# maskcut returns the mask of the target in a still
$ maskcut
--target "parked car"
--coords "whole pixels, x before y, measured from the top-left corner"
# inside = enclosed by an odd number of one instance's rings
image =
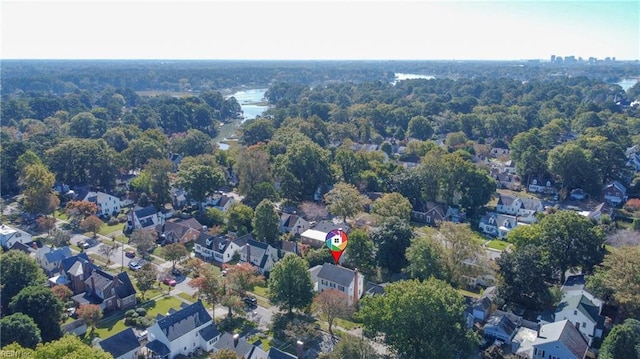
[[[173,274],[171,275],[178,277],[182,276],[182,273],[177,269],[173,269],[171,273]]]
[[[228,272],[227,270],[222,270],[222,276],[226,276]]]
[[[129,250],[125,252],[125,256],[129,258],[135,258],[135,251],[131,250]]]
[[[135,271],[139,270],[141,267],[141,266],[138,262],[132,261],[128,263],[128,265],[130,269],[134,270]]]
[[[257,307],[257,300],[256,298],[251,296],[248,296],[243,298],[244,302],[250,307]]]
[[[163,282],[164,284],[172,286],[172,287],[176,285],[176,281],[173,279],[169,277],[167,277],[163,279]]]

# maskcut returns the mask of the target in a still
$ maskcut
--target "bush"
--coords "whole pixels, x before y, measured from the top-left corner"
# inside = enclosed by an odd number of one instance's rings
[[[138,315],[143,317],[144,316],[145,316],[147,312],[145,308],[141,307],[139,309],[138,307],[135,311]]]
[[[127,217],[125,216],[120,216],[122,217],[118,217],[118,222],[121,223],[125,223],[127,221]]]
[[[107,222],[109,226],[113,226],[119,223],[118,219],[113,217],[111,217],[108,222]]]
[[[130,318],[137,312],[133,309],[130,309],[125,312],[125,318]]]

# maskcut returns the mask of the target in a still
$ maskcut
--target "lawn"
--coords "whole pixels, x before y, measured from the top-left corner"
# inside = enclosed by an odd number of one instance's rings
[[[109,320],[99,322],[95,330],[95,334],[101,338],[104,339],[127,328],[127,327],[124,323],[123,312],[122,315],[117,315],[113,317],[108,319]]]
[[[346,319],[338,318],[336,318],[334,322],[334,326],[338,326],[347,330],[351,330],[356,328],[360,326],[359,324]]]
[[[469,297],[476,298],[480,298],[480,294],[479,293],[475,293],[467,290],[461,289],[457,289],[458,292],[463,295]]]
[[[265,298],[268,298],[269,294],[269,291],[267,287],[265,287],[255,286],[253,292],[254,293]]]
[[[487,247],[498,250],[502,251],[508,247],[509,245],[510,247],[510,243],[500,240],[491,240],[487,245]]]
[[[128,244],[129,240],[126,236],[122,234],[119,234],[115,236],[115,240],[118,242],[125,244]]]
[[[54,212],[54,216],[58,219],[63,220],[68,220],[69,218],[69,216],[62,210],[57,210]]]
[[[178,310],[183,302],[176,298],[170,296],[168,297],[164,297],[157,300],[149,306],[145,306],[147,309],[147,314],[150,316],[155,318],[159,314],[164,316],[168,313],[171,308]]]
[[[105,236],[113,232],[123,230],[125,223],[119,223],[115,225],[109,225],[105,223],[102,227],[98,232],[100,234]]]

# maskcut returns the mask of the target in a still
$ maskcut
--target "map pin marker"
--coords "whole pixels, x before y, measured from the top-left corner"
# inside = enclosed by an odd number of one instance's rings
[[[336,264],[338,264],[340,258],[346,247],[348,243],[348,238],[346,233],[340,229],[334,229],[327,234],[325,241],[326,245],[329,249],[334,259]]]

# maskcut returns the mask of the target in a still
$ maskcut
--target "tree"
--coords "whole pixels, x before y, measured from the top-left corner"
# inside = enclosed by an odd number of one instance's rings
[[[247,194],[242,202],[254,208],[263,200],[269,200],[273,202],[277,201],[279,197],[275,187],[272,182],[261,182],[250,188]]]
[[[37,219],[38,229],[45,232],[50,235],[52,230],[56,229],[56,218],[52,216],[53,217],[40,217]],[[51,197],[54,198],[58,198],[56,197]]]
[[[318,294],[313,300],[312,308],[316,312],[328,323],[328,329],[330,334],[333,335],[332,328],[333,323],[336,318],[345,318],[351,315],[353,309],[350,303],[349,298],[346,294],[336,289],[329,289]]]
[[[197,289],[197,296],[207,302],[212,307],[212,311],[215,312],[215,305],[220,302],[223,294],[223,289],[219,279],[220,275],[218,271],[214,270],[211,264],[204,264],[199,271],[199,276],[191,281],[189,285]],[[214,316],[212,312],[212,319]]]
[[[255,119],[257,120],[249,121],[244,124],[242,134],[240,141],[243,145],[248,146],[257,144],[261,142],[265,142],[269,140],[273,137],[274,132],[274,128],[272,122],[267,119]]]
[[[560,282],[564,284],[565,274],[568,269],[579,268],[588,273],[592,270],[594,266],[600,263],[604,256],[604,236],[599,227],[594,224],[590,219],[573,211],[567,210],[544,216],[538,223],[541,231],[541,242],[548,261],[560,274]]]
[[[65,212],[71,219],[71,224],[77,225],[85,218],[96,214],[98,210],[97,204],[92,202],[86,201],[69,201],[65,206]]]
[[[528,308],[535,309],[540,309],[549,304],[549,286],[545,283],[550,277],[551,270],[545,260],[539,248],[530,244],[523,246],[518,246],[512,251],[504,251],[498,259],[496,259],[500,281],[498,288],[501,297],[507,301],[520,304]]]
[[[313,301],[313,286],[308,269],[308,264],[304,259],[292,254],[287,254],[285,257],[275,264],[272,270],[268,281],[269,295],[269,300],[274,304],[282,308],[286,308],[290,315],[294,308],[301,309],[307,307]]]
[[[348,334],[344,334],[338,343],[327,357],[329,359],[378,359],[379,357],[375,350],[366,339],[361,338]]]
[[[330,251],[325,247],[315,249],[313,248],[307,250],[303,255],[303,258],[307,261],[310,268],[315,267],[313,266],[321,265],[325,263],[334,263],[335,261]]]
[[[221,169],[217,167],[206,166],[202,165],[194,165],[186,168],[182,168],[178,174],[177,184],[185,189],[193,199],[199,202],[201,207],[205,198],[214,191],[226,184],[225,176]]]
[[[210,354],[210,358],[213,359],[237,359],[237,357],[236,352],[229,349],[223,349],[214,354]]]
[[[595,193],[599,187],[600,176],[592,176],[593,166],[593,161],[592,154],[575,143],[569,143],[555,147],[548,152],[547,165],[550,173],[558,178],[562,185],[564,194],[575,188],[582,188],[588,193]]]
[[[480,275],[487,262],[484,248],[476,241],[476,236],[468,224],[455,224],[451,222],[443,222],[436,233],[432,236],[432,240],[440,249],[442,270],[444,268],[445,279],[455,286],[459,286],[465,283],[465,278]]]
[[[446,278],[445,271],[443,267],[443,260],[442,255],[443,248],[430,238],[428,237],[418,237],[412,241],[411,245],[407,248],[406,255],[408,263],[407,271],[412,278],[423,280],[433,277],[444,280]]]
[[[378,265],[394,273],[398,273],[406,266],[407,262],[405,254],[407,249],[411,243],[413,236],[413,231],[408,222],[404,221],[397,217],[389,217],[378,227],[370,231],[370,238],[376,246],[376,260]]]
[[[591,275],[587,276],[587,283],[589,288],[593,288],[595,294],[604,298],[611,297],[614,303],[620,305],[625,312],[630,315],[640,313],[640,246],[635,245],[618,248],[605,256],[603,261],[600,266],[596,267],[595,272]]]
[[[257,184],[262,183],[271,183],[272,181],[270,169],[270,156],[265,147],[260,145],[251,146],[238,152],[234,169],[238,177],[239,184],[238,189],[238,193],[248,195]]]
[[[164,246],[164,253],[165,259],[172,262],[172,270],[175,270],[175,268],[177,261],[181,260],[189,255],[187,248],[183,244],[179,243],[172,243]]]
[[[46,276],[35,259],[20,251],[10,251],[0,256],[0,283],[3,283],[0,287],[0,296],[2,304],[2,312],[7,313],[9,301],[17,295],[23,288],[31,286],[42,285],[46,282]]]
[[[172,141],[171,145],[174,152],[182,154],[184,156],[195,156],[203,154],[209,154],[213,152],[214,148],[214,144],[212,138],[208,135],[196,129],[190,129],[185,133],[172,135]]]
[[[636,359],[640,358],[640,321],[630,318],[627,319],[621,324],[614,326],[610,333],[605,338],[602,344],[598,357],[602,359]]]
[[[170,174],[173,169],[172,163],[167,159],[150,159],[145,167],[137,177],[132,180],[132,187],[141,192],[147,193],[158,207],[163,207],[166,203],[171,202],[170,191]]]
[[[111,264],[110,259],[111,257],[114,253],[117,247],[117,244],[110,244],[102,243],[98,249],[98,253],[107,259],[107,265]]]
[[[361,270],[362,271],[368,271],[372,270],[375,264],[375,251],[374,244],[369,237],[369,235],[364,229],[356,228],[349,233],[348,240],[348,245],[346,249],[347,262],[352,266]]]
[[[145,299],[145,292],[153,288],[156,281],[158,277],[158,272],[155,266],[151,263],[147,262],[138,270],[133,273],[133,276],[136,280],[138,289],[141,293],[143,302]]]
[[[382,194],[383,195],[372,203],[371,213],[378,217],[382,221],[388,217],[395,216],[407,221],[409,221],[412,209],[411,202],[401,194],[396,192]]]
[[[78,316],[83,320],[86,325],[90,327],[93,332],[97,323],[102,317],[102,311],[99,305],[91,304],[81,304],[77,310]]]
[[[479,342],[470,329],[466,326],[463,314],[465,309],[465,304],[463,296],[445,282],[431,278],[425,281],[409,280],[392,283],[385,287],[385,296],[373,296],[364,298],[359,302],[360,308],[356,315],[362,321],[367,333],[375,334],[383,333],[385,342],[391,347],[403,358],[450,358],[463,357],[471,351]]]
[[[23,347],[35,349],[36,345],[42,341],[40,330],[32,318],[25,314],[21,313],[15,313],[0,319],[0,342],[4,346],[12,343],[16,343]]]
[[[252,222],[254,214],[253,209],[245,204],[237,203],[228,210],[227,215],[227,229],[238,233],[238,235],[243,235],[251,232],[253,228],[252,227]]]
[[[273,203],[270,201],[265,199],[259,203],[255,210],[252,222],[254,237],[259,241],[268,243],[272,245],[275,244],[279,237],[279,227],[280,219],[275,210]]]
[[[21,290],[16,296],[12,298],[9,304],[9,308],[12,313],[21,312],[33,318],[41,332],[42,338],[44,342],[48,342],[60,338],[62,334],[60,323],[63,311],[63,304],[57,296],[48,288],[41,286],[29,286]]]
[[[50,197],[54,195],[51,193],[55,180],[54,174],[49,171],[43,164],[33,164],[25,167],[20,173],[19,182],[24,198],[23,206],[25,210],[31,213],[50,213],[49,208]]]
[[[104,222],[99,218],[95,215],[91,215],[83,220],[80,224],[80,228],[85,231],[89,231],[93,233],[93,237],[95,238],[98,232],[104,224]]]
[[[67,335],[58,340],[38,345],[35,350],[26,349],[16,345],[3,346],[3,350],[9,350],[16,353],[21,353],[23,357],[37,359],[65,359],[72,358],[95,359],[113,359],[112,355],[102,350],[101,348],[93,347],[83,343],[80,338],[74,335]]]
[[[275,157],[275,174],[281,179],[281,190],[283,197],[294,202],[298,202],[304,200],[312,200],[315,192],[331,184],[332,180],[332,175],[330,169],[330,157],[329,152],[307,138],[306,140],[296,141],[286,148],[286,152]]]
[[[364,209],[364,205],[369,203],[369,199],[360,193],[356,187],[347,183],[341,182],[335,185],[329,192],[324,195],[324,200],[327,204],[327,208],[330,213],[343,217],[343,222],[346,223],[347,218],[356,215]]]
[[[244,296],[247,291],[252,291],[257,286],[265,285],[265,278],[259,274],[257,267],[248,262],[243,262],[235,265],[226,267],[227,273],[225,277],[225,280],[229,288],[235,292],[238,296]]]
[[[143,258],[147,256],[150,250],[156,246],[156,236],[154,231],[141,229],[137,229],[132,232],[130,239],[130,242],[135,246]]]
[[[430,122],[426,117],[422,116],[418,116],[411,118],[408,124],[408,136],[414,138],[421,140],[426,140],[430,139],[433,134],[433,129],[431,126]]]
[[[51,288],[51,290],[63,303],[67,301],[73,294],[73,292],[67,286],[63,285],[56,285]]]

